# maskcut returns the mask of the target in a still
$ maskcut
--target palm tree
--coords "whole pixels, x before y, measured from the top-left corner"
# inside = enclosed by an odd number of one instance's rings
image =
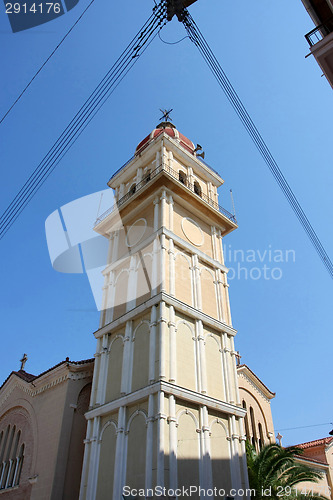
[[[297,485],[302,482],[310,482],[317,483],[322,476],[321,473],[305,464],[297,463],[297,457],[301,456],[303,452],[301,449],[294,447],[284,448],[275,443],[266,445],[257,453],[254,447],[247,441],[246,448],[249,482],[250,488],[252,493],[251,498],[255,500],[292,500],[296,499],[301,500],[327,500],[327,498],[320,495],[297,491]]]

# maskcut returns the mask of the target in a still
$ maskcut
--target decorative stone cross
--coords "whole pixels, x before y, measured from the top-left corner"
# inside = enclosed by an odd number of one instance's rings
[[[279,442],[279,445],[282,446],[281,442],[283,437],[279,432],[276,437],[276,438]]]
[[[240,366],[240,361],[242,356],[240,354],[238,350],[235,355],[236,359],[236,362],[237,366]]]
[[[21,360],[20,359],[21,365],[21,366],[20,370],[24,370],[25,365],[28,359],[27,355],[25,352],[24,354]]]

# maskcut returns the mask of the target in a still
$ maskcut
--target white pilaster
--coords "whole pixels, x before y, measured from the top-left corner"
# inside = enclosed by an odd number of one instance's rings
[[[173,306],[169,306],[169,336],[170,340],[169,347],[169,357],[170,361],[169,374],[169,381],[175,384],[176,380],[177,361],[176,358],[176,332],[175,315],[175,311]]]
[[[109,277],[107,293],[107,298],[105,316],[105,323],[107,324],[111,322],[113,318],[114,303],[115,295],[115,273],[116,272],[112,271],[109,273]]]
[[[147,428],[146,451],[146,466],[145,471],[146,469],[145,486],[146,490],[152,488],[152,482],[153,476],[152,478],[153,468],[153,427],[155,418],[154,417],[154,396],[150,393],[148,401],[148,411]]]
[[[159,325],[159,380],[165,380],[166,376],[165,369],[165,347],[167,324],[167,314],[166,305],[164,301],[160,301],[160,316],[158,321]]]
[[[153,383],[155,380],[155,367],[156,345],[156,337],[157,315],[157,309],[154,305],[151,309],[150,331],[150,335],[149,358],[149,383]]]
[[[122,489],[124,485],[122,481],[123,476],[124,458],[124,442],[125,422],[126,412],[125,407],[120,407],[118,411],[118,424],[116,432],[116,447],[115,456],[114,477],[113,494],[113,498],[122,498]]]
[[[203,325],[201,320],[196,320],[197,338],[199,351],[200,361],[200,383],[199,385],[201,389],[200,392],[204,394],[208,393],[207,392],[207,387],[206,364],[205,350],[203,330]]]
[[[169,479],[170,483],[170,488],[174,490],[176,489],[178,484],[177,475],[177,435],[176,412],[176,407],[175,398],[173,395],[169,395],[169,415],[168,419],[169,425],[169,463],[170,475]]]
[[[213,487],[213,481],[212,466],[211,455],[210,436],[210,432],[208,418],[208,410],[206,406],[203,406],[201,410],[202,412],[202,424],[203,444],[204,454],[203,461],[204,459],[205,482],[205,489],[209,489]]]
[[[114,239],[112,253],[112,259],[111,257],[112,262],[116,262],[118,258],[119,237],[119,229],[114,232]]]
[[[100,417],[95,417],[93,424],[93,435],[90,441],[91,442],[90,461],[90,465],[88,481],[87,488],[87,494],[86,498],[90,500],[95,498],[96,494],[97,481],[98,477],[99,453],[99,446],[100,446],[98,442],[100,430]]]
[[[154,231],[157,231],[159,228],[159,201],[158,197],[156,197],[153,202],[154,208]]]
[[[223,284],[225,292],[225,296],[226,308],[227,318],[226,318],[229,325],[232,326],[231,312],[230,307],[229,294],[229,290],[228,292],[229,286],[227,281],[227,277],[226,273],[223,273],[224,280],[224,284]]]
[[[84,441],[84,454],[82,468],[81,476],[80,489],[79,500],[83,500],[87,498],[86,493],[87,486],[88,480],[88,473],[89,459],[91,443],[90,442],[91,435],[93,423],[93,419],[89,419],[87,423],[87,427],[86,438]]]
[[[102,348],[101,352],[100,371],[100,378],[98,386],[98,390],[97,403],[101,405],[105,403],[105,397],[107,377],[108,367],[108,336],[106,333],[102,338]]]
[[[195,307],[201,311],[202,309],[202,301],[201,288],[201,284],[200,271],[198,261],[198,257],[195,253],[195,255],[193,255],[194,269],[194,284],[196,292],[196,302]]]
[[[161,292],[166,291],[165,280],[165,272],[166,252],[167,251],[166,244],[166,238],[164,234],[160,234],[160,265],[159,269],[160,281],[160,288]]]
[[[171,296],[175,296],[175,257],[174,244],[173,239],[170,238],[169,241],[169,292]]]
[[[215,226],[211,226],[211,232],[212,250],[213,258],[214,260],[218,260],[217,250],[216,233],[216,228]]]
[[[239,438],[240,438],[236,424],[235,416],[230,414],[229,419],[229,430],[231,441],[231,474],[232,486],[236,491],[240,491],[242,487],[240,473],[240,464],[238,448],[239,444]],[[243,496],[237,495],[236,493],[235,499],[243,500]]]
[[[231,346],[231,358],[233,375],[235,391],[235,398],[236,404],[240,406],[241,404],[239,390],[238,380],[236,362],[236,357],[237,353],[235,350],[234,341],[233,337],[230,338]]]
[[[170,193],[169,198],[169,230],[173,232],[174,228],[174,203],[172,195]]]
[[[161,208],[160,221],[160,227],[166,227],[166,201],[167,199],[165,190],[163,190],[160,198],[161,202],[160,206]]]
[[[230,402],[231,397],[230,395],[229,374],[227,358],[227,354],[226,347],[225,338],[226,334],[222,332],[221,337],[221,349],[222,363],[223,377],[225,393],[225,397],[227,402]]]
[[[128,311],[132,309],[136,306],[136,299],[137,281],[136,260],[136,256],[132,254],[130,261],[130,269],[128,283],[127,298],[126,311]]]
[[[159,392],[158,395],[157,421],[157,486],[164,487],[164,447],[165,443],[164,432],[164,428],[166,416],[164,412],[164,392]]]
[[[124,395],[130,392],[131,383],[132,367],[132,358],[131,354],[132,348],[132,341],[131,343],[132,335],[132,321],[127,321],[125,328],[124,344],[123,355],[122,371],[121,388],[121,394]]]

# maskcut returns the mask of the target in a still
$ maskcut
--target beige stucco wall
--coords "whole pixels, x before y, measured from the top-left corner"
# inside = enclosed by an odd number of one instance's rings
[[[257,449],[262,445],[275,441],[273,422],[270,401],[275,396],[268,389],[264,387],[261,381],[245,367],[240,367],[238,374],[238,380],[241,403],[243,407],[247,409],[247,414],[245,418],[245,428],[248,439],[255,445]]]
[[[85,434],[85,425],[84,412],[88,409],[89,393],[80,395],[81,391],[91,380],[91,369],[81,376],[77,375],[71,380],[70,372],[64,364],[34,381],[33,385],[26,382],[13,374],[0,391],[0,433],[4,425],[15,425],[22,430],[22,441],[25,445],[24,460],[21,481],[18,489],[14,491],[2,492],[3,497],[31,499],[52,499],[62,498],[68,500],[78,493],[83,452],[82,440]],[[71,481],[66,480],[67,471],[71,471]],[[71,444],[76,450],[75,457],[71,453]],[[31,486],[28,478],[33,478]],[[77,409],[79,415],[75,416]]]

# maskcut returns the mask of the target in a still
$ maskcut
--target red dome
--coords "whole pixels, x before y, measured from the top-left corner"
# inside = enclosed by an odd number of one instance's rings
[[[193,143],[186,137],[177,130],[174,125],[168,122],[162,123],[140,142],[136,148],[135,154],[141,153],[150,142],[164,132],[168,135],[174,139],[184,148],[191,153],[194,154],[195,147]]]

